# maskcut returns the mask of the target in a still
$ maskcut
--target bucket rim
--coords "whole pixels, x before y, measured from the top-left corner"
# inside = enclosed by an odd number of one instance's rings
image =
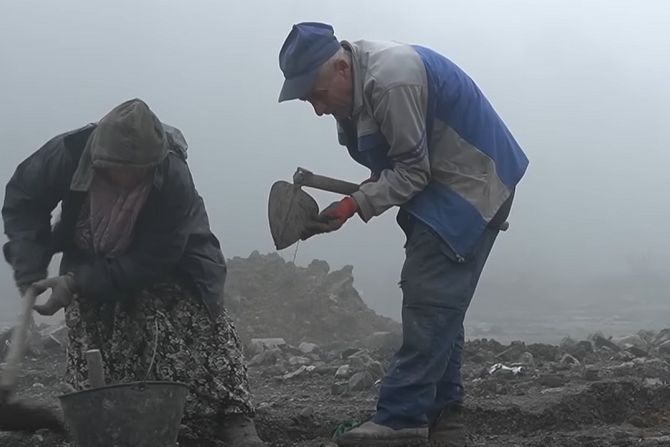
[[[152,385],[166,385],[180,387],[188,389],[188,385],[182,382],[164,381],[136,381],[134,382],[116,384],[112,384],[94,388],[90,388],[74,392],[61,394],[57,396],[58,399],[62,399],[74,396],[82,395],[102,390],[118,388],[125,388]]]

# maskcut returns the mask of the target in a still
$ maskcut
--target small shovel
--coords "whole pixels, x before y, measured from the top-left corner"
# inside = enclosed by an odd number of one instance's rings
[[[29,328],[32,321],[32,311],[38,295],[37,291],[29,286],[22,298],[23,309],[19,321],[13,330],[9,350],[6,356],[4,369],[0,378],[0,431],[32,433],[40,429],[48,429],[60,434],[65,434],[65,428],[61,420],[51,409],[36,405],[30,405],[24,402],[14,400],[13,395],[16,389],[19,371],[26,349]]]
[[[307,224],[314,220],[318,216],[319,210],[317,202],[306,192],[301,189],[302,185],[320,190],[345,195],[349,195],[360,189],[358,184],[348,182],[315,174],[305,169],[298,167],[293,177],[293,183],[282,181],[275,182],[271,187],[268,204],[268,213],[270,230],[277,250],[287,248],[299,240]]]

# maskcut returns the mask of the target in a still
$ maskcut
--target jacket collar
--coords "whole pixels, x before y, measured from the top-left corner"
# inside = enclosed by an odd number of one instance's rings
[[[363,99],[363,76],[364,78],[363,68],[360,59],[360,50],[356,44],[345,40],[341,42],[341,45],[350,53],[352,66],[351,68],[352,72],[353,92],[352,119],[359,114],[364,104]]]

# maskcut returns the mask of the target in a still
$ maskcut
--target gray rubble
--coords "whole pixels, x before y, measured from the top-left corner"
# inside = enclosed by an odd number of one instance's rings
[[[354,287],[353,266],[347,266],[333,272],[325,261],[315,260],[307,267],[301,267],[286,261],[276,253],[265,255],[254,252],[247,258],[236,257],[227,261],[228,269],[224,301],[227,309],[234,320],[237,331],[245,344],[252,338],[271,338],[280,337],[293,345],[299,346],[301,342],[314,343],[330,349],[333,345],[362,347],[365,342],[374,343],[376,349],[389,351],[397,345],[401,331],[399,323],[377,314],[366,305]]]
[[[306,268],[297,267],[274,255],[257,255],[231,261],[231,278],[226,300],[242,336],[253,391],[258,401],[258,424],[265,437],[274,440],[273,447],[325,445],[333,431],[344,423],[366,420],[374,410],[379,387],[393,353],[401,346],[400,325],[377,315],[365,306],[354,287],[351,268],[333,272],[323,261],[316,261]],[[546,446],[670,446],[670,329],[612,336],[598,331],[583,339],[565,338],[557,345],[517,341],[505,344],[487,338],[468,340],[464,346],[463,381],[466,391],[465,414],[470,446]],[[63,355],[67,346],[67,330],[61,325],[35,327],[31,333],[31,344],[21,376],[22,395],[54,402],[54,395],[62,392]],[[29,446],[62,447],[47,436]],[[10,332],[0,333],[0,348],[6,348]],[[0,445],[18,445],[11,438],[6,442],[0,435]]]

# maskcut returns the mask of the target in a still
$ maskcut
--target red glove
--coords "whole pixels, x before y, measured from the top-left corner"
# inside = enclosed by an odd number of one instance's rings
[[[318,215],[314,221],[307,224],[301,237],[303,241],[316,234],[326,233],[337,230],[351,217],[357,212],[358,206],[355,200],[348,196],[338,202],[334,202],[326,208]]]
[[[342,226],[345,222],[355,214],[358,209],[357,202],[351,197],[348,196],[338,202],[334,202],[321,212],[317,218],[318,221],[325,222],[329,222],[333,220],[337,220],[339,224],[338,228]]]

